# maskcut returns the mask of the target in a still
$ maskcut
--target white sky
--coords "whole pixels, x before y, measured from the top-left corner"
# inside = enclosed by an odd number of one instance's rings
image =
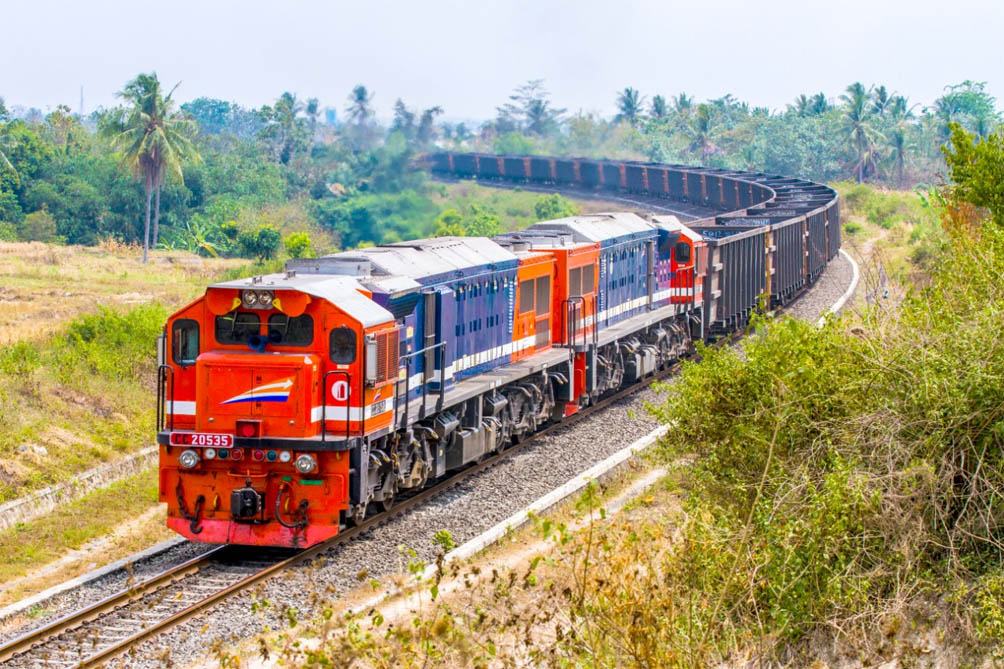
[[[532,78],[544,78],[557,106],[612,115],[616,92],[631,85],[647,96],[685,92],[702,100],[729,93],[754,105],[782,109],[800,93],[821,91],[834,98],[851,82],[881,83],[927,105],[949,84],[968,79],[987,81],[990,93],[1004,97],[1004,3],[992,0],[873,0],[679,1],[610,0],[481,2],[453,0],[378,1],[184,0],[154,3],[101,0],[0,0],[0,95],[10,104],[50,109],[60,102],[78,108],[80,85],[84,87],[85,111],[115,103],[115,92],[138,72],[155,70],[167,86],[182,81],[176,96],[181,102],[201,96],[218,97],[254,107],[270,102],[287,89],[343,111],[351,86],[361,82],[374,91],[378,114],[386,118],[396,97],[414,107],[443,106],[446,118],[489,119],[514,86]]]

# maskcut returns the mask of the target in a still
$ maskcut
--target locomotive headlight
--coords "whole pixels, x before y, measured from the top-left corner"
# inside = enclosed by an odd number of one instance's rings
[[[309,474],[317,470],[317,461],[312,455],[306,454],[301,454],[296,459],[294,465],[297,471],[302,474]]]
[[[257,295],[259,306],[266,308],[270,307],[273,301],[274,294],[270,291],[260,291]]]
[[[259,300],[258,293],[254,291],[250,290],[244,290],[241,294],[241,299],[244,306],[249,307],[253,307],[257,305]]]
[[[193,469],[199,462],[200,458],[196,451],[189,449],[182,452],[179,457],[179,463],[182,468],[187,469]]]

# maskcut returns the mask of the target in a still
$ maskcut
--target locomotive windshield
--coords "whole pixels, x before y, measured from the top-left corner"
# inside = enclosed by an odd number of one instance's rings
[[[268,320],[268,330],[270,342],[277,345],[300,346],[308,346],[313,343],[313,319],[307,313],[291,318],[284,314],[272,314]]]
[[[223,344],[245,344],[251,336],[259,334],[261,321],[257,313],[233,311],[216,317],[215,322],[215,336],[218,343]]]

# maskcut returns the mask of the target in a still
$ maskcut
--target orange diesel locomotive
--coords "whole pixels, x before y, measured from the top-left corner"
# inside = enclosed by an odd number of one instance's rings
[[[414,489],[520,439],[547,422],[564,418],[624,383],[644,377],[679,357],[702,332],[702,275],[697,266],[704,250],[703,238],[668,216],[651,223],[631,214],[601,214],[550,221],[494,238],[441,238],[399,243],[287,263],[286,272],[211,285],[204,295],[171,316],[159,343],[158,440],[160,447],[160,498],[168,504],[168,527],[195,541],[304,548],[332,537],[346,524],[361,521],[372,507],[388,508],[399,491]]]

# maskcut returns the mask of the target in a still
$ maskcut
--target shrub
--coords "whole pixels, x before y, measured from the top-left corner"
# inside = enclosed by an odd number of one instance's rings
[[[557,193],[540,196],[534,205],[534,212],[539,220],[552,220],[576,215],[581,213],[581,207]]]
[[[315,255],[309,235],[303,232],[294,233],[286,237],[284,241],[284,245],[288,253],[291,258],[299,258],[312,257]]]
[[[128,378],[140,378],[151,373],[155,364],[155,341],[167,318],[167,311],[161,304],[142,305],[124,314],[101,306],[97,313],[81,315],[69,323],[65,333],[57,341],[54,352],[56,368],[64,381],[83,374],[95,374],[109,379]]]
[[[279,248],[281,239],[278,231],[272,225],[264,225],[254,230],[245,230],[238,235],[237,242],[242,256],[255,258],[260,262],[274,258]]]
[[[41,358],[37,346],[24,340],[8,346],[0,347],[0,373],[13,376],[28,376],[41,365]]]
[[[2,221],[0,221],[0,242],[14,242],[18,241],[17,228],[13,223]]]
[[[21,223],[18,236],[25,241],[37,241],[51,243],[58,243],[63,241],[58,235],[56,222],[53,216],[43,209],[27,215]]]

